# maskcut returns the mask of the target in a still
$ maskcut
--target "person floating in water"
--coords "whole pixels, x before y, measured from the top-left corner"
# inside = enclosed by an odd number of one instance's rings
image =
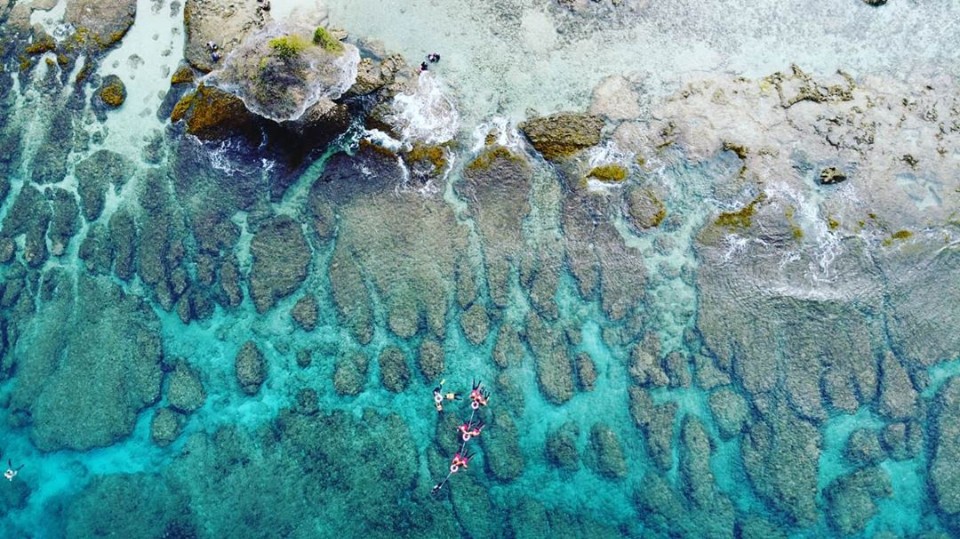
[[[441,56],[437,53],[431,53],[427,55],[427,60],[431,63],[435,63],[439,62]]]
[[[23,463],[19,467],[15,468],[10,460],[8,458],[8,467],[4,474],[4,476],[8,481],[12,481],[24,467]]]
[[[481,433],[485,425],[482,421],[470,421],[461,424],[458,428],[458,432],[460,433],[462,441],[465,442],[469,441],[472,437],[478,437]]]
[[[461,393],[449,392],[443,393],[442,388],[446,380],[441,380],[440,385],[434,388],[433,395],[434,403],[438,413],[443,411],[443,403],[446,399],[448,401],[461,400]]]
[[[422,62],[420,65],[420,72],[423,72],[428,71],[428,66],[426,62]]]
[[[470,395],[471,405],[471,415],[467,420],[459,425],[457,429],[460,445],[451,462],[447,476],[440,482],[434,485],[432,489],[432,494],[437,495],[453,474],[458,472],[461,468],[466,469],[474,455],[466,451],[466,446],[471,439],[480,436],[485,426],[482,420],[476,418],[480,408],[488,405],[490,394],[483,386],[481,381],[474,380]],[[440,386],[433,390],[434,400],[438,411],[442,411],[442,406],[445,396],[442,392],[443,380]],[[447,393],[447,400],[459,400],[459,395],[455,393]]]
[[[477,410],[482,406],[487,406],[490,393],[482,387],[482,383],[475,380],[470,394],[471,406],[472,410]]]

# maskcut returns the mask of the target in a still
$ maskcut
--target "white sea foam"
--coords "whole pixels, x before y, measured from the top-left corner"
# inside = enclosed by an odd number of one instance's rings
[[[416,90],[412,93],[400,93],[392,101],[393,112],[390,116],[390,121],[399,126],[402,142],[409,144],[415,142],[430,144],[441,144],[452,140],[458,133],[460,125],[460,115],[454,102],[440,79],[428,71],[420,73]]]

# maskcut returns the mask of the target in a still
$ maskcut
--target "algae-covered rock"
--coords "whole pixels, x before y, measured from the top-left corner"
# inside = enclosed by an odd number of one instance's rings
[[[508,412],[499,411],[494,413],[493,420],[488,422],[489,430],[484,432],[480,439],[480,443],[483,448],[484,462],[492,475],[499,481],[508,482],[518,478],[523,471],[524,463],[522,451],[519,443],[520,437],[519,429],[515,421]],[[497,435],[491,435],[487,433],[495,433]]]
[[[575,471],[579,469],[580,465],[580,459],[577,447],[577,441],[580,435],[580,429],[577,423],[572,421],[568,421],[555,430],[548,433],[546,441],[545,452],[547,458],[550,463],[561,469],[569,471]]]
[[[603,127],[603,120],[598,116],[580,113],[563,112],[544,117],[540,117],[529,119],[519,125],[520,129],[529,140],[535,149],[543,155],[546,159],[555,160],[567,157],[579,151],[599,144],[601,131]]]
[[[167,391],[167,401],[172,408],[183,413],[190,413],[200,408],[206,400],[206,394],[198,372],[183,361],[179,361],[169,376]]]
[[[124,185],[131,173],[131,165],[127,159],[117,153],[106,150],[98,150],[89,157],[78,163],[74,170],[74,175],[77,179],[83,217],[88,221],[96,220],[102,212],[105,202],[107,191],[111,185],[117,190]]]
[[[106,106],[112,108],[118,108],[124,103],[127,95],[126,87],[122,80],[116,75],[111,74],[105,77],[102,82],[95,95]]]
[[[751,423],[742,441],[741,452],[747,475],[760,497],[789,516],[798,525],[808,525],[816,521],[818,512],[816,508],[817,474],[822,436],[812,424],[798,417],[784,405],[777,405],[764,421]]]
[[[398,393],[406,389],[411,377],[406,356],[402,350],[394,346],[388,346],[381,353],[379,357],[381,383],[387,390]]]
[[[175,410],[169,407],[164,407],[156,410],[152,419],[150,428],[151,438],[158,446],[164,447],[175,441],[182,431],[184,421],[184,417]]]
[[[726,440],[740,434],[747,424],[749,413],[746,401],[741,395],[730,388],[725,387],[713,392],[709,398],[710,409],[716,421],[721,437]]]
[[[338,358],[335,367],[333,376],[334,388],[337,394],[354,396],[359,394],[363,389],[365,382],[368,360],[366,356],[361,352],[356,353]]]
[[[572,363],[568,353],[563,333],[557,329],[546,324],[542,318],[531,312],[527,320],[526,332],[536,363],[538,384],[544,396],[552,403],[561,404],[573,397],[574,391],[574,376]]]
[[[250,246],[253,262],[250,274],[250,293],[258,312],[263,313],[272,308],[278,300],[293,293],[305,279],[312,252],[299,223],[287,216],[282,215],[270,219],[254,236]]]
[[[317,301],[316,296],[308,293],[300,298],[294,306],[291,312],[292,317],[299,327],[305,331],[312,331],[316,326],[318,320],[319,308]]]
[[[246,341],[239,350],[235,359],[235,373],[237,381],[244,392],[249,395],[255,395],[259,390],[267,375],[265,358],[257,345],[252,341]]]
[[[67,2],[63,21],[74,28],[74,32],[69,39],[69,43],[85,49],[90,49],[96,52],[110,48],[122,39],[134,22],[137,4],[137,0],[119,0],[105,2],[101,0],[71,0]]]
[[[18,352],[17,381],[10,396],[10,410],[29,419],[31,440],[42,451],[70,449],[80,451],[111,445],[132,432],[140,411],[159,399],[162,376],[160,365],[162,356],[158,321],[152,310],[137,297],[128,295],[107,279],[82,275],[77,277],[48,271],[49,296],[40,308],[37,317],[21,324],[22,330],[16,344]]]
[[[878,434],[875,430],[866,428],[858,428],[851,433],[847,441],[844,451],[846,458],[856,465],[876,465],[885,458]]]
[[[420,346],[417,361],[418,366],[421,373],[424,378],[428,383],[437,379],[442,373],[444,369],[444,352],[440,343],[434,339],[428,338],[423,340]]]
[[[655,405],[649,391],[638,387],[631,387],[629,391],[630,405],[630,412],[636,426],[643,432],[648,451],[656,466],[663,471],[669,470],[673,464],[673,427],[678,409],[677,403],[667,402]]]
[[[597,375],[595,364],[589,354],[582,352],[577,355],[575,363],[577,376],[578,386],[584,391],[592,391],[596,385]]]
[[[591,428],[589,441],[585,456],[585,461],[598,474],[609,479],[623,479],[627,474],[627,463],[620,440],[610,427],[601,422],[594,424]]]
[[[260,136],[258,119],[237,96],[207,84],[201,84],[196,90],[183,96],[173,109],[170,116],[171,122],[185,121],[187,133],[204,140],[217,140],[236,135],[242,135],[255,140]]]
[[[849,475],[837,479],[825,489],[824,496],[828,503],[827,513],[829,522],[837,531],[846,536],[862,532],[878,511],[877,499],[891,497],[894,492],[888,474],[880,468],[874,467],[856,471]]]
[[[956,466],[960,458],[960,377],[954,376],[947,380],[938,392],[932,408],[935,418],[933,431],[934,435],[931,441],[932,457],[929,462],[927,480],[944,520],[955,533],[960,530],[960,467]]]
[[[483,343],[487,336],[489,323],[486,310],[480,303],[475,303],[462,314],[460,322],[465,335],[470,342],[475,345],[479,345]]]

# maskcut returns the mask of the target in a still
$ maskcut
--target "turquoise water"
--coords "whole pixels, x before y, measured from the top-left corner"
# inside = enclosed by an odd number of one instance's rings
[[[255,140],[238,136],[203,142],[169,119],[170,77],[187,52],[181,4],[141,0],[127,37],[105,51],[91,50],[93,79],[78,84],[84,55],[66,47],[77,27],[62,25],[70,0],[25,11],[2,9],[0,98],[0,453],[19,474],[0,485],[0,536],[11,537],[860,537],[953,536],[960,530],[952,465],[960,457],[956,320],[956,144],[949,124],[913,124],[914,116],[952,118],[948,99],[957,76],[953,25],[933,30],[926,19],[955,20],[957,7],[895,3],[874,9],[856,0],[810,12],[800,4],[711,8],[697,3],[500,1],[469,5],[440,2],[276,2],[271,17],[294,16],[344,28],[365,59],[396,51],[414,66],[424,51],[440,50],[444,59],[425,74],[413,74],[380,122],[396,122],[396,139],[363,123],[374,98],[345,98],[351,120],[311,152],[296,154],[305,136],[258,124]],[[771,80],[742,83],[795,63],[824,80],[841,67],[862,85],[856,98],[897,110],[837,142],[825,113],[779,106]],[[546,160],[521,132],[520,122],[540,114],[588,109],[605,118],[601,140],[566,160]],[[455,428],[470,416],[468,395],[475,379],[491,392],[481,436],[465,445],[475,457],[435,492],[459,447]],[[595,87],[621,75],[636,106],[618,116]],[[126,102],[110,110],[93,93],[108,74],[126,83]],[[843,166],[854,178],[834,192],[811,180],[825,166]],[[590,171],[612,163],[627,172],[622,183],[600,181]],[[831,115],[856,114],[832,94],[821,102]],[[434,410],[433,388],[465,395]],[[414,157],[423,147],[442,155],[442,167]],[[42,27],[57,39],[50,51],[29,48],[43,39]],[[874,136],[880,151],[844,146]],[[910,166],[912,185],[885,167]],[[694,78],[709,88],[676,91]],[[930,46],[902,47],[905,34]],[[903,132],[918,140],[904,156]],[[657,222],[640,227],[635,208]],[[737,106],[737,94],[762,96]],[[866,30],[890,39],[859,39]],[[783,125],[803,126],[787,137]]]

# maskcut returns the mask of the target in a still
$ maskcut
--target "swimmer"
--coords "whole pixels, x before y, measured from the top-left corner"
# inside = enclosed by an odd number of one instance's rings
[[[440,55],[436,53],[430,53],[427,57],[427,58],[430,63],[435,63],[439,62],[440,58]]]
[[[22,470],[24,466],[23,464],[16,468],[13,467],[11,460],[8,459],[8,469],[5,471],[4,476],[8,481],[12,481],[18,474]]]
[[[423,72],[428,71],[428,66],[426,62],[422,62],[420,65],[420,72]]]
[[[483,406],[487,406],[490,394],[489,392],[482,387],[482,382],[474,381],[470,395],[471,403],[471,409],[476,410]]]

